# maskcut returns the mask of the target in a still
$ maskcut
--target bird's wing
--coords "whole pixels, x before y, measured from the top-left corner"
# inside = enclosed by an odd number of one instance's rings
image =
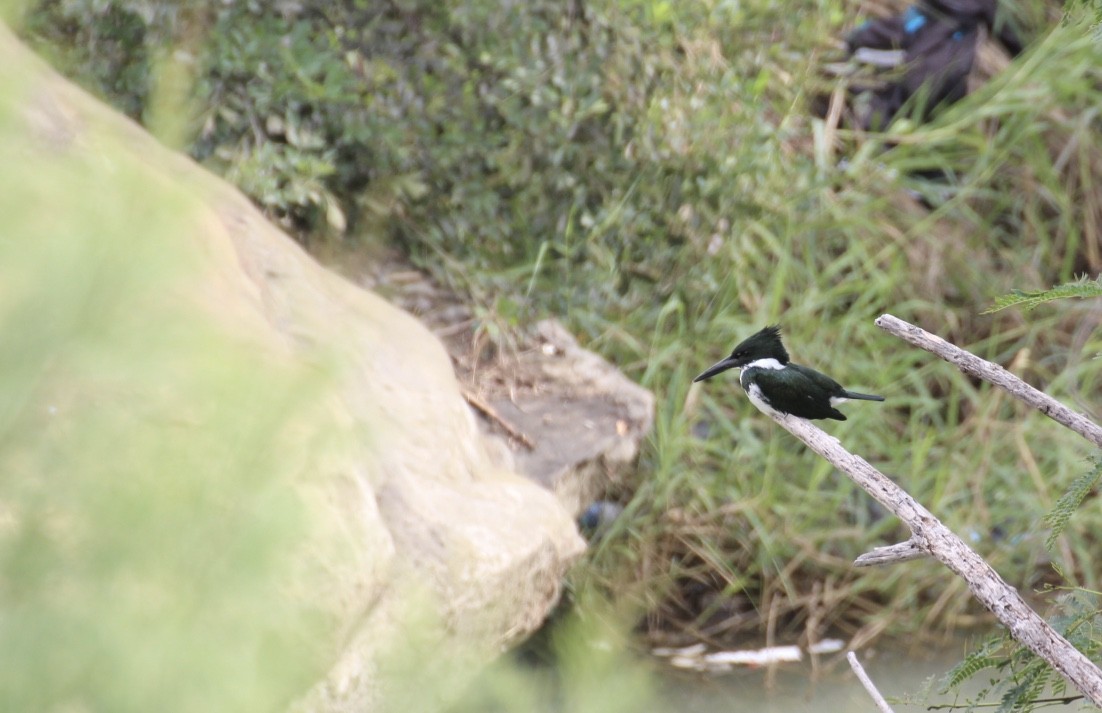
[[[800,376],[807,391],[812,392],[821,397],[826,398],[840,395],[844,389],[840,384],[830,377],[811,368],[795,364],[789,364],[789,369]]]
[[[755,373],[754,377],[771,406],[804,418],[836,418],[836,412],[830,403],[831,388],[841,388],[828,377],[808,368],[794,368],[790,364],[787,370],[761,370]]]

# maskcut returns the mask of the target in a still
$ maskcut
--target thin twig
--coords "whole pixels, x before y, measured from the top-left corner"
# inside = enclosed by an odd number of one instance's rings
[[[974,355],[914,325],[887,313],[875,320],[875,324],[886,331],[957,366],[963,373],[982,379],[1005,390],[1013,396],[1079,434],[1102,449],[1102,428],[1087,417],[1067,407],[1053,398],[1026,383],[1004,368]]]
[[[482,413],[488,418],[499,425],[508,435],[516,440],[529,450],[533,450],[535,448],[534,444],[529,437],[500,416],[492,406],[465,388],[463,388],[462,392],[465,399],[471,406]]]
[[[892,709],[879,691],[858,660],[854,651],[848,651],[846,657],[851,667],[858,678],[875,703],[878,709],[882,713],[894,713]]]
[[[948,704],[941,704],[928,706],[926,710],[954,710],[966,708],[970,710],[977,708],[991,708],[1000,707],[1005,704],[1001,702],[993,702],[990,703]],[[1076,701],[1083,699],[1083,696],[1063,696],[1065,697],[1045,698],[1034,699],[1030,704],[1036,706],[1037,704],[1056,705],[1067,705]]]
[[[857,567],[882,566],[926,557],[930,554],[924,550],[912,539],[894,545],[878,547],[856,558],[853,564]]]

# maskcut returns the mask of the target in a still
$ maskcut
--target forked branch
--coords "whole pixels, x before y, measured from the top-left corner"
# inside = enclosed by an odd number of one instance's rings
[[[775,421],[840,470],[910,528],[914,547],[936,558],[966,582],[973,595],[1006,627],[1013,638],[1029,648],[1063,675],[1081,692],[1097,706],[1102,707],[1102,671],[1028,606],[1015,589],[1008,585],[988,563],[898,485],[862,458],[847,451],[837,440],[806,420],[784,414],[770,414]]]
[[[913,536],[908,542],[879,549],[862,557],[865,564],[899,561],[928,553],[965,580],[971,592],[1007,629],[1013,638],[1033,651],[1064,676],[1096,706],[1102,707],[1102,671],[1029,607],[1013,587],[1009,586],[988,563],[898,485],[862,458],[847,451],[837,440],[807,420],[773,412],[771,417],[810,448],[835,466],[909,527]],[[1025,384],[1008,372],[890,315],[883,315],[876,323],[895,334],[897,329],[909,341],[945,357],[967,373],[986,378],[1102,446],[1102,429],[1085,418]]]

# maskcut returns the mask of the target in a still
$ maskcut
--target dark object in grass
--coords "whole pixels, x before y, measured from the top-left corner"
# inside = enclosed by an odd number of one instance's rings
[[[865,22],[846,37],[847,54],[862,65],[872,66],[883,80],[874,85],[854,86],[851,101],[855,123],[865,130],[883,130],[907,104],[912,102],[914,114],[919,121],[927,120],[936,107],[958,101],[968,93],[967,79],[974,63],[981,26],[990,31],[1013,57],[1022,51],[1022,42],[995,0],[925,0],[909,7],[900,15]]]
[[[781,339],[779,326],[767,326],[737,345],[729,356],[714,365],[695,378],[694,382],[703,381],[731,368],[741,368],[740,383],[754,405],[764,412],[788,414],[807,419],[825,419],[846,420],[846,416],[834,407],[848,400],[885,401],[884,397],[848,391],[831,378],[810,368],[791,363]]]
[[[610,501],[600,500],[591,503],[578,519],[579,529],[588,541],[595,541],[604,535],[615,521],[622,513],[624,509],[620,504]]]

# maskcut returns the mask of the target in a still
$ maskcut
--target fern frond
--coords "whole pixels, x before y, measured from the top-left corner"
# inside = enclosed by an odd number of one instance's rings
[[[1066,283],[1044,291],[1032,291],[1014,290],[1010,293],[997,298],[994,304],[981,314],[987,314],[999,311],[1014,306],[1021,306],[1028,311],[1044,303],[1058,299],[1075,298],[1086,298],[1102,296],[1102,274],[1094,280],[1090,280],[1084,276],[1073,282]]]
[[[1002,647],[1004,643],[1003,639],[996,637],[987,641],[977,649],[970,653],[947,673],[941,687],[941,692],[945,693],[971,678],[980,671],[998,666],[1005,662],[1005,656],[999,656],[995,653],[997,649]]]
[[[1003,696],[997,713],[1009,713],[1032,710],[1035,702],[1044,691],[1052,676],[1052,669],[1046,664],[1038,659],[1037,661],[1039,665],[1030,667],[1018,677],[1018,683],[1007,691]]]
[[[1075,479],[1069,488],[1058,501],[1052,510],[1044,516],[1044,523],[1052,529],[1045,542],[1046,549],[1051,549],[1056,541],[1064,531],[1071,516],[1079,507],[1086,495],[1094,489],[1102,478],[1102,456],[1094,460],[1094,466],[1091,470]]]

